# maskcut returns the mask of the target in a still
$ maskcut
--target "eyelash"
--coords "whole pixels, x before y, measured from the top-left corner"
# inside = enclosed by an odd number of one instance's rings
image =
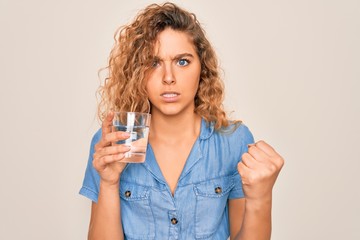
[[[153,61],[152,66],[154,68],[158,66],[159,65],[159,61],[158,60],[154,60],[156,61]]]
[[[186,66],[192,62],[188,59],[186,58],[181,58],[176,61],[177,65],[181,66],[182,67]],[[154,68],[158,66],[160,61],[158,60],[154,60],[152,64],[153,69]],[[180,65],[179,62],[181,61],[185,61],[187,63],[184,65]]]
[[[177,60],[177,64],[179,64],[179,66],[188,66],[186,65],[190,64],[191,61],[190,60],[185,58],[182,58]],[[184,61],[187,63],[184,65],[180,65],[179,63],[180,61]]]

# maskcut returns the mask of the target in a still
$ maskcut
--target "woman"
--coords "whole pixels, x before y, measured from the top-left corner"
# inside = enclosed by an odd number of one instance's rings
[[[102,100],[98,108],[103,126],[95,135],[92,141],[89,160],[81,193],[93,201],[89,231],[89,239],[226,239],[270,239],[271,229],[271,210],[272,188],[284,161],[273,148],[263,141],[255,143],[249,129],[239,121],[229,121],[222,107],[223,87],[219,74],[217,60],[213,50],[195,16],[171,3],[160,5],[152,4],[138,14],[134,21],[120,30],[117,35],[117,41],[111,53],[108,67],[109,75],[101,89]],[[126,164],[121,162],[125,153],[130,150],[125,146],[112,143],[128,138],[129,134],[122,132],[111,132],[113,112],[119,110],[145,112],[150,110],[152,115],[146,161],[140,164]]]

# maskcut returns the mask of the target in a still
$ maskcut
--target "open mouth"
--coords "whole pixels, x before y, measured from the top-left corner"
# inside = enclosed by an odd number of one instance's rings
[[[163,97],[168,98],[170,98],[176,97],[180,94],[176,93],[164,93],[160,95]]]
[[[164,101],[169,103],[178,101],[179,99],[180,94],[176,92],[164,92],[166,93],[162,93],[161,96],[162,97]]]

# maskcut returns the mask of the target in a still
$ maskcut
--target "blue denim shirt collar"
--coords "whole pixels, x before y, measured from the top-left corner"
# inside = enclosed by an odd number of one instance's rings
[[[203,119],[202,118],[201,127],[200,134],[199,138],[202,140],[206,140],[206,139],[210,138],[214,131],[214,123],[212,122],[208,123]]]
[[[198,139],[195,142],[189,155],[183,170],[180,176],[179,181],[183,178],[190,172],[192,168],[202,157],[202,153],[201,148],[200,141],[210,138],[214,131],[214,123],[208,123],[202,118],[200,132]],[[146,159],[143,165],[154,177],[156,179],[160,182],[166,184],[165,178],[163,176],[159,166],[156,161],[154,153],[150,144],[148,144],[147,149]]]

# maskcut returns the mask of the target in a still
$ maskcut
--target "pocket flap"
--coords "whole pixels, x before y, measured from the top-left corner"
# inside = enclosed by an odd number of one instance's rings
[[[218,197],[222,197],[223,195],[228,193],[233,187],[234,185],[234,181],[232,176],[226,176],[228,177],[224,177],[208,180],[204,182],[199,183],[194,185],[195,194],[198,196],[214,197],[214,198]]]
[[[125,200],[128,201],[134,201],[147,199],[149,196],[149,187],[138,185],[132,183],[124,182],[122,181],[120,184],[120,197]]]

